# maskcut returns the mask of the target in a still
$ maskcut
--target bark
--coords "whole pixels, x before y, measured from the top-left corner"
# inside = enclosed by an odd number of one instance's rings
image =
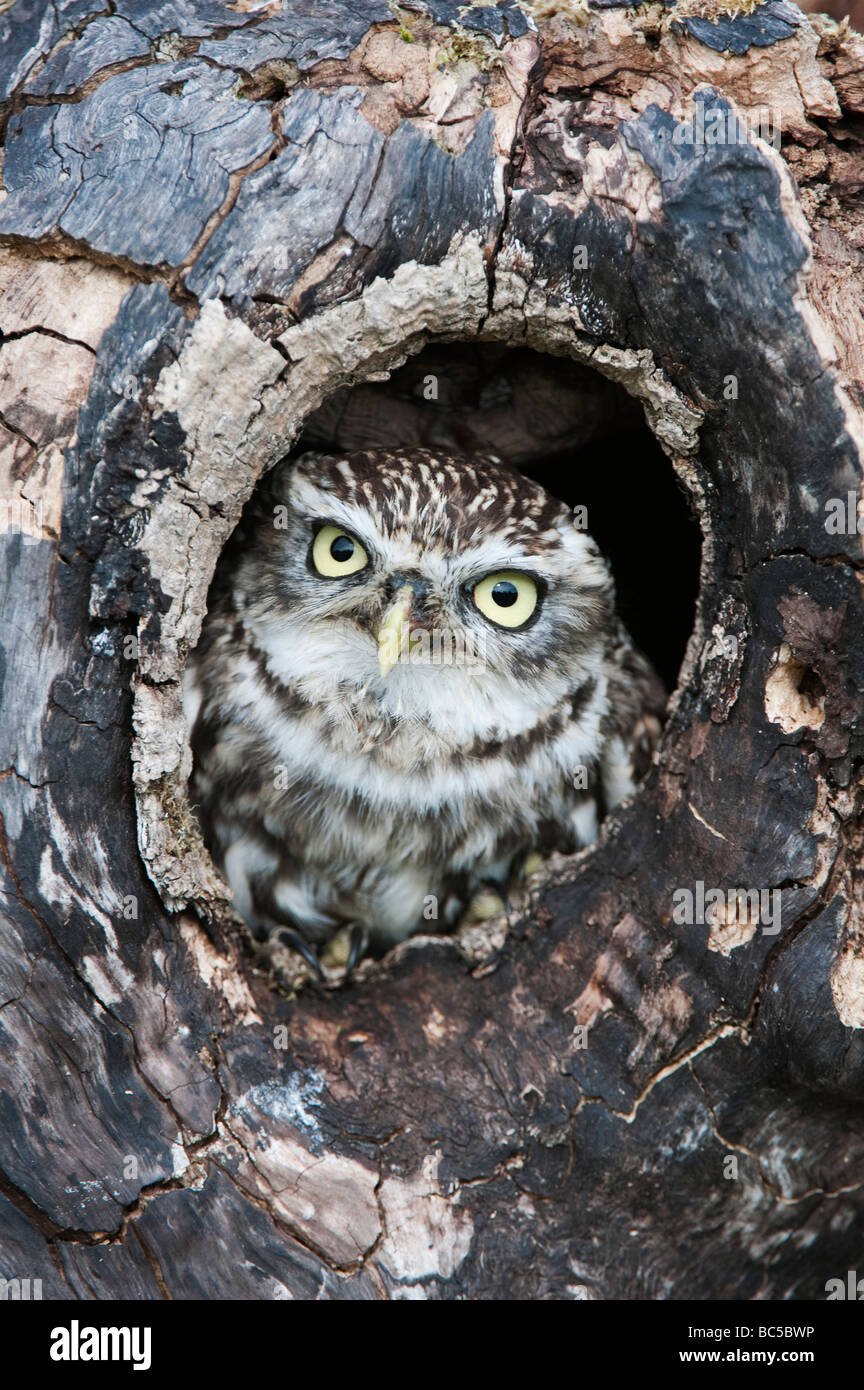
[[[855,503],[861,489],[864,39],[778,0],[718,17],[711,0],[677,6],[382,4],[369,0],[288,0],[284,7],[119,0],[102,14],[83,1],[19,2],[0,15],[4,126],[0,374],[4,564],[0,992],[0,1274],[42,1279],[46,1298],[815,1298],[856,1263],[864,1233],[864,931],[861,799],[864,662],[861,534],[827,529],[830,498]],[[184,795],[190,759],[178,690],[185,656],[197,638],[212,570],[252,488],[329,397],[448,340],[532,348],[597,371],[636,399],[699,510],[704,546],[697,617],[658,759],[635,798],[608,820],[596,847],[543,869],[507,920],[406,944],[339,991],[281,994],[247,956]],[[783,925],[773,934],[754,921],[674,922],[674,894],[698,884],[777,891]],[[782,123],[782,152],[755,136],[699,143],[700,109],[753,121],[765,107]]]

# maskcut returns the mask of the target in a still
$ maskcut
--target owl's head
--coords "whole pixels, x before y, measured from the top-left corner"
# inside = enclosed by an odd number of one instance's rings
[[[402,456],[372,451],[338,456],[307,454],[275,470],[257,504],[241,563],[234,601],[266,632],[268,651],[278,650],[284,676],[305,681],[309,690],[346,682],[378,694],[382,703],[406,713],[436,703],[431,692],[446,692],[447,700],[471,699],[496,683],[521,686],[553,699],[591,664],[614,611],[611,578],[593,540],[576,526],[572,512],[535,482],[492,459],[446,457],[434,451],[412,450]]]

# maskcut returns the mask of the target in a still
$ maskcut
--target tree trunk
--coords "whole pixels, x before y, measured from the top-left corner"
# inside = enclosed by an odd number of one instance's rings
[[[864,1231],[864,895],[862,891],[862,540],[856,525],[864,406],[860,115],[864,109],[864,39],[778,0],[717,18],[717,5],[485,4],[310,0],[260,7],[120,0],[106,16],[75,0],[14,5],[0,17],[5,91],[2,240],[3,660],[0,1000],[0,1275],[42,1279],[47,1298],[818,1298],[859,1259]],[[658,758],[635,797],[608,819],[596,847],[546,866],[507,919],[405,944],[340,990],[281,993],[249,957],[185,796],[190,760],[179,685],[217,559],[254,485],[334,391],[387,374],[425,346],[454,341],[528,347],[597,371],[635,397],[698,508],[704,549],[697,615]],[[740,888],[764,893],[762,915],[699,907],[703,894]]]

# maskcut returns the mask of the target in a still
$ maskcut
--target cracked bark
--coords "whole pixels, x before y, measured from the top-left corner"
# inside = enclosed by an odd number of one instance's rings
[[[407,5],[341,0],[272,7],[251,16],[219,4],[113,3],[101,14],[70,0],[45,14],[20,4],[3,13],[3,200],[0,204],[0,459],[9,523],[3,536],[2,917],[0,951],[0,1274],[42,1279],[46,1298],[814,1298],[858,1259],[864,1224],[864,924],[861,879],[862,536],[825,529],[828,499],[860,495],[864,390],[860,114],[864,106],[864,39],[775,2],[716,26],[654,6],[603,8],[577,26],[563,13],[535,26],[525,6]],[[700,605],[657,765],[589,852],[546,866],[507,920],[405,945],[336,994],[280,995],[247,956],[184,799],[189,759],[177,688],[215,563],[255,482],[308,424],[346,440],[368,431],[380,397],[344,389],[387,374],[421,349],[480,340],[539,350],[622,385],[645,414],[698,507],[704,534]],[[672,894],[697,883],[779,891],[783,928],[774,936],[749,923],[675,924]],[[784,142],[679,143],[705,106],[753,122],[763,106],[780,114]],[[418,412],[398,407],[403,444],[423,435]],[[499,439],[518,458],[526,440],[510,421]]]

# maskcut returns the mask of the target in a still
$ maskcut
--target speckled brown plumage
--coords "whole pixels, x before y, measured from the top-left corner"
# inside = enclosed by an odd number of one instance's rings
[[[254,500],[222,561],[200,643],[190,660],[186,692],[195,761],[193,791],[207,835],[243,915],[259,933],[287,923],[318,944],[346,923],[361,923],[379,949],[415,931],[450,927],[481,884],[505,884],[515,858],[534,849],[571,851],[594,837],[599,813],[634,787],[631,751],[650,752],[663,699],[659,683],[618,622],[609,572],[591,539],[576,527],[568,509],[535,483],[493,460],[449,457],[421,450],[405,453],[307,454],[276,469]],[[367,562],[356,574],[326,577],[317,571],[312,543],[326,525]],[[386,674],[380,660],[382,622],[406,603],[405,649]],[[506,576],[489,618],[479,607],[478,586],[486,576]],[[519,628],[504,627],[512,591],[535,605]]]

